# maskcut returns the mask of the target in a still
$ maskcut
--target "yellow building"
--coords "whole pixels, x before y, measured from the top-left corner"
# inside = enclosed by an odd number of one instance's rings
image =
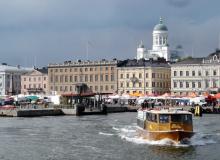
[[[122,61],[118,63],[118,93],[122,94],[125,93],[132,93],[153,94],[162,94],[168,92],[170,92],[170,87],[171,81],[170,76],[171,72],[170,65],[164,60],[166,59],[151,60],[142,60],[144,59],[139,60],[133,59],[135,60],[128,60]]]
[[[49,64],[48,67],[49,85],[49,89],[50,93],[62,94],[63,93],[76,93],[76,85],[80,83],[86,84],[88,87],[90,92],[99,93],[97,92],[104,93],[112,93],[116,92],[117,88],[117,60],[108,61],[103,59],[104,60],[98,61],[84,61],[78,60],[77,62],[67,61],[63,63],[59,64]]]

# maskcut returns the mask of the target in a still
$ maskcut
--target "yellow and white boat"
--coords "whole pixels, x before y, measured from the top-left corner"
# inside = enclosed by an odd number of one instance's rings
[[[159,140],[167,138],[172,140],[176,142],[185,142],[185,140],[189,140],[194,134],[193,129],[192,115],[190,112],[177,109],[138,109],[137,123],[140,128],[138,129],[140,136],[141,136],[145,139],[152,140]]]

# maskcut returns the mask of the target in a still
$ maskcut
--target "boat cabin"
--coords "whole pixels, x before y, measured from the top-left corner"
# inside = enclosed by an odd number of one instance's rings
[[[140,121],[139,124],[140,124],[139,126],[149,131],[159,131],[178,130],[182,130],[191,131],[193,130],[192,119],[192,114],[186,111],[180,111],[176,110],[176,111],[163,110],[161,111],[151,110],[149,111],[144,111],[143,114],[143,119],[142,124]]]

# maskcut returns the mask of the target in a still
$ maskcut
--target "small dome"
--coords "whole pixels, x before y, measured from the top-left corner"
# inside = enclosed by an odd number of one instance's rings
[[[160,20],[159,24],[158,24],[154,27],[154,31],[168,31],[167,27],[165,27],[167,26],[163,24],[163,21],[161,17]]]

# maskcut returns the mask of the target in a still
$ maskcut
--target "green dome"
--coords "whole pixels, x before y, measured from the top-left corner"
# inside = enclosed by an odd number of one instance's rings
[[[163,24],[162,18],[160,18],[160,23],[158,24],[154,27],[154,31],[168,31],[167,27],[165,27],[167,26]]]

